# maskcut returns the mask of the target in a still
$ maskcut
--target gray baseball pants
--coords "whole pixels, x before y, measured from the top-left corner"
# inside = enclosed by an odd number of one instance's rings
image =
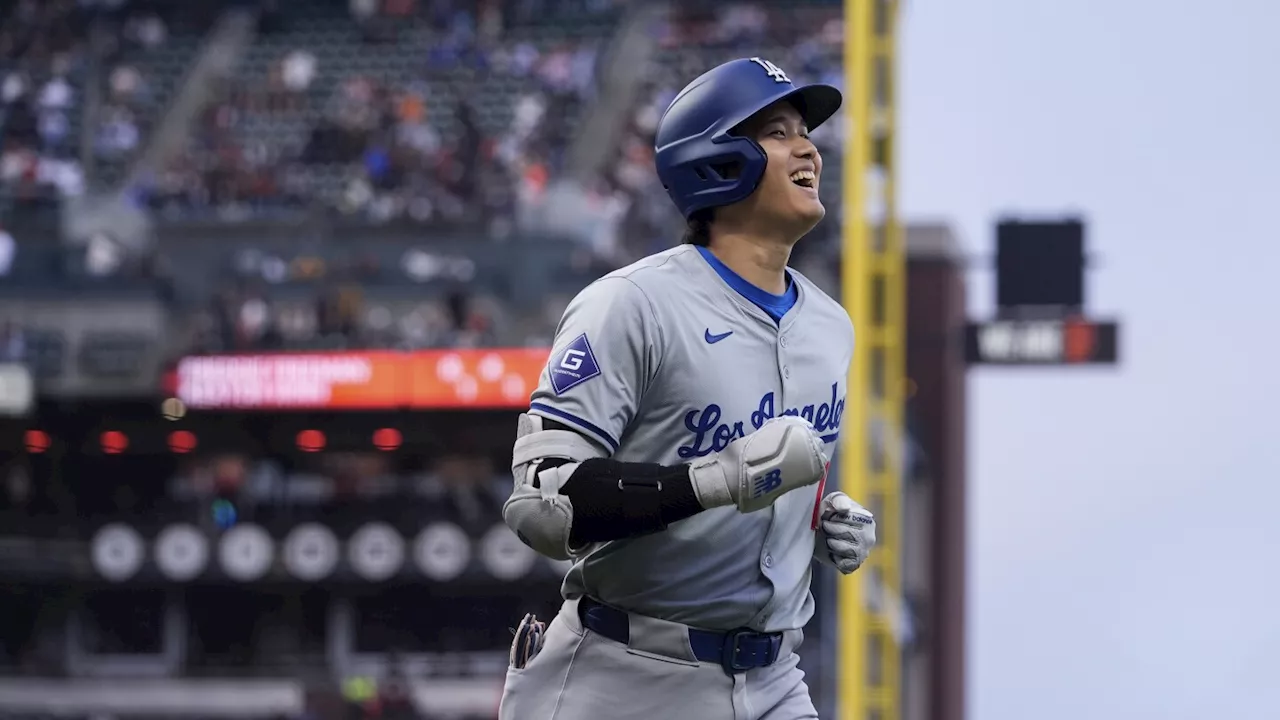
[[[543,649],[522,669],[508,668],[498,720],[818,720],[795,650],[802,641],[802,631],[787,631],[777,662],[768,667],[752,669],[729,677],[719,665],[697,662],[689,649],[685,626],[632,614],[629,645],[621,644],[583,628],[578,612],[578,600],[566,600],[556,618],[548,625]]]

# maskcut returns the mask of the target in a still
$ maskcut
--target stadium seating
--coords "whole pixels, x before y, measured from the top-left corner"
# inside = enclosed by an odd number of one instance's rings
[[[160,244],[156,258],[124,263],[116,277],[161,279],[160,293],[198,310],[189,327],[215,325],[213,308],[245,293],[263,295],[278,331],[266,335],[276,347],[431,346],[440,343],[520,344],[545,342],[565,299],[592,278],[621,262],[671,246],[682,226],[652,171],[652,134],[657,118],[681,85],[715,63],[746,54],[767,56],[800,81],[841,82],[841,6],[829,0],[722,5],[699,0],[675,5],[653,32],[656,50],[616,152],[587,201],[616,203],[622,209],[616,248],[538,245],[550,258],[535,288],[528,282],[530,254],[476,241],[477,237],[511,235],[521,206],[558,177],[563,153],[596,93],[597,51],[612,37],[629,5],[617,0],[495,0],[489,4],[407,2],[358,23],[347,0],[316,0],[303,4],[274,3],[229,81],[219,87],[176,158],[134,191],[153,212]],[[95,147],[125,112],[139,134],[133,152],[97,153],[92,187],[115,188],[178,92],[220,4],[203,3],[204,14],[162,13],[164,41],[139,42],[136,18],[149,16],[151,4],[136,0],[112,15],[81,16],[74,28],[110,30],[103,66],[74,80],[101,82],[102,102],[89,121]],[[5,286],[50,289],[49,273],[85,288],[85,274],[68,268],[66,252],[23,238]],[[166,241],[201,237],[188,223],[316,220],[321,229],[302,247],[297,229],[245,232],[209,245]],[[337,336],[321,331],[317,309],[336,284],[361,286],[360,331]],[[831,263],[837,218],[831,217],[810,236],[795,259],[818,281]],[[834,206],[840,189],[839,123],[831,123],[813,136],[826,157],[822,194]],[[461,292],[483,317],[483,332],[423,331],[449,315],[448,298]],[[126,101],[111,91],[112,76],[120,67],[135,69],[147,88]],[[377,227],[407,223],[422,228],[405,232],[415,240],[380,243]],[[197,331],[198,347],[214,351],[235,345]],[[451,275],[447,257],[466,258],[472,270]],[[17,1],[0,4],[0,11],[15,12]],[[90,284],[105,291],[109,276]]]
[[[608,3],[590,2],[562,7],[524,23],[519,12],[504,12],[502,32],[493,33],[468,7],[439,18],[424,11],[355,24],[345,3],[325,0],[285,8],[276,28],[260,36],[248,50],[236,76],[224,90],[206,125],[176,166],[212,168],[240,187],[227,193],[214,186],[181,196],[161,191],[158,205],[180,215],[234,205],[247,206],[250,213],[273,213],[310,204],[312,199],[384,220],[408,212],[418,217],[475,216],[489,196],[506,194],[531,162],[554,166],[579,117],[583,101],[592,94],[596,44],[609,38],[621,10]],[[539,132],[541,118],[555,118],[551,132]],[[206,174],[202,183],[217,183]]]

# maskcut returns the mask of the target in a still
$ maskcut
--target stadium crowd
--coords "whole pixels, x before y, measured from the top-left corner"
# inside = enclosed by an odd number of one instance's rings
[[[211,214],[230,219],[322,205],[377,223],[406,218],[419,222],[488,222],[509,233],[518,198],[537,194],[559,168],[565,144],[565,119],[593,92],[597,37],[567,38],[550,44],[520,31],[532,2],[432,3],[429,9],[412,0],[389,0],[383,3],[352,2],[346,23],[321,15],[312,24],[297,16],[272,27],[265,51],[248,57],[240,73],[221,86],[186,148],[139,190],[148,206],[167,215]],[[582,8],[599,16],[614,11],[612,2],[593,1]],[[352,60],[363,53],[379,62]],[[477,86],[491,90],[481,94],[468,89]]]
[[[6,7],[7,15],[0,27],[0,126],[3,130],[3,144],[0,148],[0,189],[12,202],[39,203],[62,194],[77,194],[83,190],[84,176],[78,157],[80,107],[83,101],[80,86],[86,66],[87,12],[72,0],[21,0]]]
[[[230,217],[321,202],[373,220],[510,216],[516,197],[536,197],[560,172],[574,113],[594,96],[599,53],[623,0],[581,0],[569,3],[498,0],[476,3],[352,0],[340,39],[331,28],[282,11],[263,14],[262,31],[275,54],[250,57],[241,72],[224,80],[184,148],[156,177],[144,179],[136,190],[151,207],[174,212],[214,211]],[[136,153],[164,109],[146,58],[167,43],[173,4],[123,0],[18,0],[0,33],[5,159],[0,165],[7,189],[28,191],[47,183],[73,194],[83,187],[77,136],[89,66],[101,62],[102,102],[93,112],[93,153],[109,161]],[[840,20],[832,8],[737,4],[710,9],[677,10],[658,28],[655,66],[603,186],[632,200],[628,217],[642,227],[661,215],[651,168],[652,132],[658,116],[692,68],[765,47],[797,78],[839,83]],[[532,23],[542,15],[590,29],[543,38]],[[184,28],[206,22],[217,2],[186,6]],[[350,53],[354,50],[389,60],[364,67]],[[827,130],[814,138],[831,149],[839,134]],[[43,169],[23,160],[32,156],[54,163]],[[689,37],[699,37],[698,50],[690,51]],[[508,105],[495,110],[489,95]],[[639,241],[638,252],[658,240]],[[326,43],[343,52],[324,52]]]
[[[522,209],[535,206],[564,173],[565,153],[578,118],[594,97],[603,47],[629,4],[621,0],[488,0],[472,3],[408,0],[320,0],[304,14],[272,0],[258,0],[259,35],[234,73],[217,81],[186,142],[154,174],[138,176],[130,194],[160,220],[338,217],[378,224],[404,222],[505,238],[518,234]],[[179,64],[192,62],[198,37],[221,5],[215,0],[194,4],[191,17],[173,15],[173,4],[134,0],[18,0],[0,36],[9,71],[1,87],[7,106],[0,184],[26,198],[41,189],[76,195],[86,186],[75,136],[90,79],[103,83],[98,103],[89,111],[93,181],[121,180],[176,91]],[[789,6],[770,3],[682,4],[653,28],[656,49],[612,160],[581,193],[604,212],[575,262],[598,273],[669,246],[683,229],[652,169],[653,133],[662,110],[693,71],[744,53],[766,54],[798,80],[840,84],[841,23],[837,6],[818,2]],[[520,344],[545,340],[562,304],[514,309],[460,277],[446,298],[426,299],[410,311],[389,313],[367,293],[387,272],[353,262],[341,269],[300,256],[262,259],[247,273],[241,251],[219,293],[196,304],[194,350],[326,347]],[[88,242],[88,272],[170,282],[163,256],[129,263],[107,237]],[[834,282],[834,242],[839,218],[831,217],[797,248],[795,265],[829,289]],[[831,123],[813,135],[827,159],[823,195],[839,192],[839,126]],[[314,290],[305,301],[281,298],[275,287],[309,274]],[[440,265],[427,250],[401,262],[401,274]],[[12,261],[13,243],[0,228],[0,276]],[[37,156],[36,171],[18,161]]]

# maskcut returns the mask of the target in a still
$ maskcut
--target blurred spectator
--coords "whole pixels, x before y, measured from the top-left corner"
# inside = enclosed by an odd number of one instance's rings
[[[164,43],[168,34],[168,27],[159,15],[147,12],[132,17],[126,22],[123,34],[126,40],[148,50],[156,48]]]
[[[6,509],[22,512],[26,510],[31,499],[33,489],[29,470],[23,462],[12,462],[5,471],[5,480],[4,493],[2,497]]]
[[[85,270],[88,275],[101,278],[112,275],[119,271],[125,260],[125,251],[118,242],[105,233],[98,232],[90,236],[87,242],[85,250]]]
[[[140,73],[133,65],[122,64],[115,67],[111,72],[109,78],[110,100],[115,103],[128,104],[136,101],[143,85],[143,81]]]
[[[0,276],[5,276],[9,274],[16,254],[16,243],[12,235],[6,230],[0,227]]]
[[[141,136],[134,114],[123,106],[110,106],[104,109],[103,119],[99,124],[96,147],[98,155],[104,158],[120,158],[133,152],[139,147]]]
[[[388,37],[390,28],[386,20],[379,15],[380,5],[380,0],[349,0],[349,5],[351,16],[362,39],[367,42],[376,42]]]
[[[27,348],[25,334],[19,325],[7,320],[0,324],[0,360],[7,362],[21,362],[26,360]]]
[[[409,18],[416,15],[418,2],[415,0],[383,0],[383,15],[394,21]]]
[[[304,49],[295,49],[284,58],[282,76],[285,87],[288,92],[298,94],[305,93],[310,87],[315,77],[317,69],[317,57],[309,51]]]
[[[366,24],[374,18],[377,13],[379,6],[379,0],[349,0],[349,6],[352,18],[360,25]]]
[[[9,105],[21,101],[24,97],[27,91],[27,80],[24,72],[14,70],[9,72],[5,75],[3,83],[0,87],[0,99],[4,104]]]

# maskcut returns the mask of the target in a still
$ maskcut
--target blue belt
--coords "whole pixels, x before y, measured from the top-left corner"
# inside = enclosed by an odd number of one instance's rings
[[[778,659],[783,637],[782,633],[760,633],[745,628],[724,632],[717,632],[688,628],[688,635],[691,648],[696,659],[702,662],[719,664],[729,676],[752,669],[771,665]],[[626,612],[603,604],[585,595],[579,602],[579,615],[584,627],[604,637],[622,644],[629,644],[629,620]]]

